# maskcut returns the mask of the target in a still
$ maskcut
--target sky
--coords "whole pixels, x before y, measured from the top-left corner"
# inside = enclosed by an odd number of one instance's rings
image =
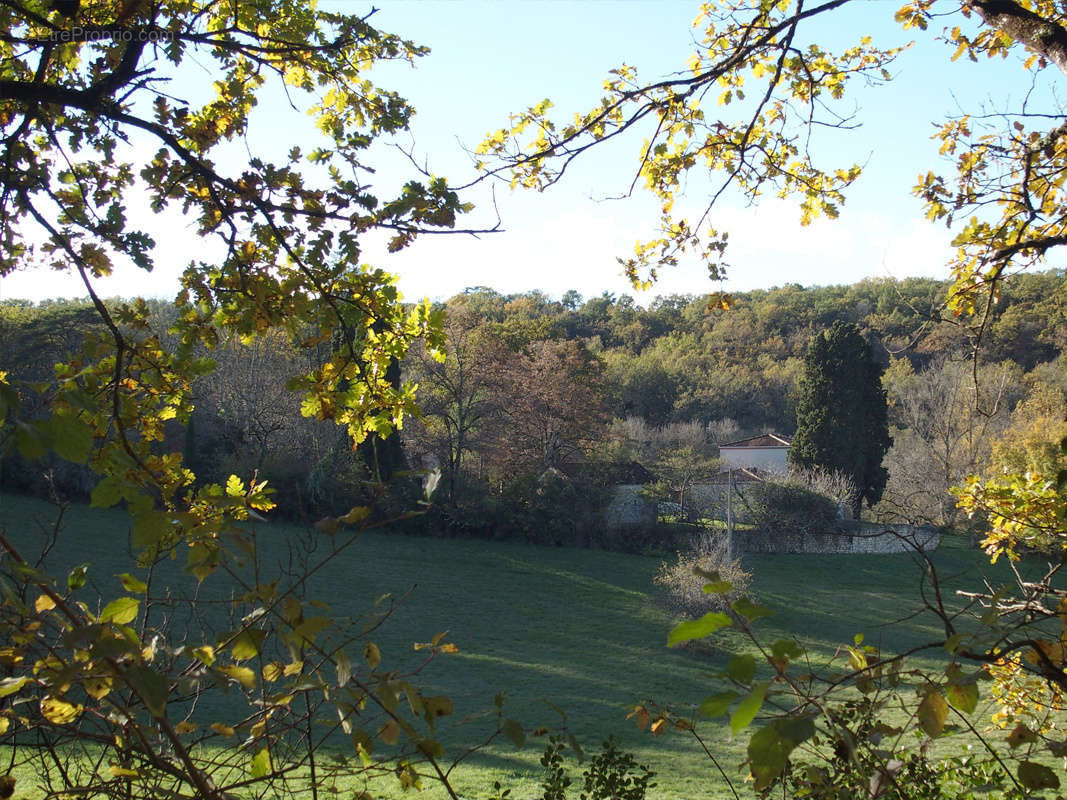
[[[864,174],[848,193],[840,219],[801,227],[796,204],[770,199],[753,208],[732,197],[712,217],[713,227],[730,232],[726,283],[710,283],[704,266],[690,262],[662,272],[653,290],[636,294],[622,274],[615,257],[629,255],[637,238],[653,234],[659,208],[646,194],[623,200],[604,199],[624,193],[633,178],[642,141],[636,137],[595,150],[571,169],[562,183],[543,193],[479,186],[465,197],[478,207],[465,224],[492,226],[499,214],[502,231],[485,236],[425,236],[400,254],[387,254],[381,242],[368,242],[364,260],[397,275],[406,298],[444,299],[471,286],[488,286],[506,294],[537,289],[557,297],[572,288],[587,296],[630,293],[642,304],[661,294],[751,290],[786,284],[821,285],[850,283],[869,277],[947,276],[951,232],[924,219],[920,202],[909,194],[919,172],[946,167],[930,137],[934,123],[948,114],[1003,106],[1007,98],[1019,99],[1030,83],[1016,63],[951,63],[947,46],[934,40],[934,32],[903,32],[891,19],[898,2],[869,0],[844,9],[809,35],[822,43],[850,44],[867,32],[879,43],[917,42],[890,67],[895,79],[885,86],[859,88],[847,101],[860,127],[849,132],[821,131],[814,147],[826,166],[865,165]],[[488,132],[506,125],[508,115],[549,97],[562,116],[585,109],[598,101],[608,71],[626,61],[649,81],[683,69],[691,51],[696,4],[678,0],[493,0],[383,0],[371,21],[432,49],[415,67],[393,63],[374,70],[371,79],[406,96],[417,110],[412,133],[399,142],[457,186],[474,176],[468,151]],[[151,275],[125,265],[97,288],[104,296],[174,297],[178,275],[191,258],[210,261],[218,249],[192,235],[191,223],[172,213],[163,219],[141,219],[157,236],[157,267]],[[265,96],[246,149],[281,153],[296,143],[307,148],[312,127],[276,94]],[[81,296],[84,288],[69,276],[25,272],[0,279],[0,299]],[[383,191],[411,177],[397,151],[382,151],[377,178]],[[706,197],[706,183],[695,177],[677,208],[698,217]],[[321,0],[328,8],[364,13],[369,6],[357,0]],[[240,161],[247,146],[243,142],[230,155]]]

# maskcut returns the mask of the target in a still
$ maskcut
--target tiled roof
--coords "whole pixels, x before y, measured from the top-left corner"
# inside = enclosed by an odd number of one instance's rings
[[[769,447],[779,448],[782,447],[788,447],[792,444],[789,440],[772,433],[768,433],[762,435],[734,442],[719,445],[720,449],[733,447],[740,448]]]

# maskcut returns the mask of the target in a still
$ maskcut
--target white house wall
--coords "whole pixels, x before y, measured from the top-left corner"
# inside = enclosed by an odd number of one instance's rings
[[[754,468],[771,472],[783,473],[788,471],[787,456],[788,448],[768,447],[758,448],[721,448],[720,453],[724,468]]]

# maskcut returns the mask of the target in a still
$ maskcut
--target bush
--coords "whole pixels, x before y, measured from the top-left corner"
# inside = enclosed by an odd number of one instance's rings
[[[834,526],[839,519],[839,507],[834,500],[805,486],[795,479],[788,479],[781,481],[762,481],[748,485],[739,493],[744,520],[760,530],[776,532],[823,532]]]
[[[618,740],[610,736],[602,745],[601,753],[593,757],[582,775],[583,788],[579,796],[580,800],[644,800],[648,790],[657,784],[651,782],[655,774],[647,765],[638,764],[633,755],[620,749]],[[567,790],[573,782],[567,774],[564,764],[564,752],[569,748],[560,736],[551,736],[540,761],[544,771],[541,800],[567,800]],[[497,781],[489,800],[510,800],[510,789],[503,789]],[[581,760],[581,751],[575,753]]]
[[[675,563],[663,562],[653,582],[663,589],[665,603],[672,614],[680,616],[701,616],[709,611],[724,611],[733,600],[747,594],[752,575],[742,568],[740,560],[729,557],[726,534],[722,533],[702,535],[689,551],[678,553]],[[714,593],[705,594],[702,589],[708,581],[695,571],[699,569],[704,572],[717,572],[722,579],[733,585],[725,596]]]

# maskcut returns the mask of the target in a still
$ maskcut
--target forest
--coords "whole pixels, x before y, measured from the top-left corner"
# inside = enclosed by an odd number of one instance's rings
[[[285,375],[319,366],[334,344],[300,347],[309,334],[264,336],[249,344],[231,340],[203,354],[215,368],[192,384],[195,408],[186,425],[169,424],[165,446],[180,447],[201,482],[217,482],[248,464],[274,488],[283,514],[312,522],[364,500],[396,472],[441,469],[439,505],[421,525],[424,532],[618,548],[656,543],[613,542],[601,531],[605,492],[621,467],[635,462],[651,473],[651,486],[663,501],[685,500],[685,489],[718,473],[717,445],[770,431],[792,437],[797,425],[797,393],[806,349],[813,336],[839,320],[857,324],[883,370],[893,442],[884,462],[890,477],[881,500],[866,512],[871,519],[952,527],[967,524],[949,490],[969,475],[1028,468],[1050,474],[1060,468],[1059,441],[1067,431],[1067,380],[1060,356],[1067,332],[1062,270],[1022,274],[1005,290],[988,321],[953,318],[942,309],[947,284],[930,279],[872,280],[835,288],[790,286],[737,294],[725,310],[710,296],[655,297],[642,305],[629,295],[583,298],[573,291],[556,300],[537,292],[506,296],[480,286],[441,302],[447,356],[439,362],[418,347],[398,367],[401,378],[416,383],[420,413],[396,436],[372,438],[354,452],[336,427],[302,415],[300,394],[286,387]],[[57,301],[35,304],[7,301],[0,306],[0,352],[16,380],[48,384],[55,364],[68,361],[102,324],[88,303]],[[53,486],[68,496],[88,500],[95,484],[90,470],[52,458]],[[0,463],[0,487],[45,495],[48,485],[14,453]],[[540,478],[549,470],[562,470],[568,503],[550,495]],[[154,328],[165,329],[178,311],[157,300],[150,305]],[[397,505],[410,500],[411,480],[393,485]]]

